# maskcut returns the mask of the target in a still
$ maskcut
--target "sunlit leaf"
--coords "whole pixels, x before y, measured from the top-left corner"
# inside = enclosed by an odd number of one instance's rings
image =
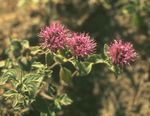
[[[84,76],[90,73],[91,72],[93,63],[89,62],[82,62],[76,61],[75,66],[76,67],[78,72],[79,72],[79,76]]]
[[[29,48],[30,47],[29,42],[28,40],[23,40],[21,43],[24,48]]]
[[[60,78],[62,84],[67,85],[69,85],[72,79],[71,75],[71,71],[68,69],[64,67],[61,67],[59,74]]]
[[[94,63],[95,64],[100,63],[104,63],[104,60],[100,54],[92,54],[94,55],[90,55],[86,60],[88,62]]]
[[[39,74],[34,73],[30,73],[30,74],[25,75],[23,79],[22,80],[22,85],[23,83],[22,90],[23,91],[29,93],[27,94],[33,97],[35,96],[38,91],[38,87],[39,88],[41,83],[43,79],[43,76]]]
[[[60,101],[58,101],[62,104],[60,105],[70,105],[73,101],[66,95],[68,94],[61,94],[63,95],[59,96]]]
[[[36,47],[31,47],[31,54],[34,55],[38,54],[38,53],[42,52],[42,51],[39,46],[34,46]]]
[[[59,55],[55,55],[54,58],[55,62],[57,62],[61,64],[67,61],[66,60],[63,56],[62,56],[58,54]]]
[[[34,62],[32,65],[32,67],[37,68],[43,68],[45,66],[40,62]]]

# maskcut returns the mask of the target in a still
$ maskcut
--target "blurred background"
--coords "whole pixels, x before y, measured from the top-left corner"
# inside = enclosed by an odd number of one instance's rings
[[[64,107],[62,111],[58,112],[57,116],[150,116],[150,0],[0,0],[0,60],[5,60],[4,49],[8,47],[8,38],[12,36],[18,39],[25,39],[29,40],[31,46],[39,45],[39,40],[38,35],[40,28],[46,25],[49,25],[51,22],[56,20],[62,23],[72,30],[78,32],[86,32],[90,34],[96,41],[98,43],[97,52],[98,53],[102,52],[104,43],[110,43],[118,35],[125,41],[132,42],[138,54],[136,62],[125,68],[123,73],[116,79],[113,73],[108,71],[103,65],[98,65],[93,67],[94,69],[91,74],[86,77],[78,78],[73,79],[73,87],[68,87],[67,91],[69,95],[74,102],[70,106]]]

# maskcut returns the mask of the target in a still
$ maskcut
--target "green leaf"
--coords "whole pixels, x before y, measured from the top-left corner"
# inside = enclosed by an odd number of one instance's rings
[[[21,87],[21,91],[27,93],[27,95],[34,98],[36,94],[37,93],[40,86],[42,82],[44,76],[36,73],[29,73],[31,74],[26,74],[23,78],[21,84],[23,84],[22,89]],[[19,87],[18,89],[20,89]]]
[[[21,41],[22,46],[25,48],[29,48],[30,47],[29,42],[28,40],[25,40]]]
[[[55,99],[54,102],[55,107],[59,110],[61,110],[61,105],[59,99]]]
[[[56,62],[57,62],[61,64],[67,61],[64,57],[58,54],[54,56],[55,63]]]
[[[112,71],[114,73],[116,74],[114,75],[119,75],[121,72],[121,68],[119,66],[115,65],[111,62],[110,61],[106,61],[106,63],[108,67],[108,69]]]
[[[42,52],[41,48],[38,46],[34,46],[36,47],[31,47],[31,54],[34,55],[38,54],[38,53]]]
[[[6,69],[8,70],[3,70],[3,73],[1,77],[0,78],[0,85],[4,85],[8,80],[10,82],[11,80],[13,85],[14,84],[16,79],[17,73],[18,72],[14,69]]]
[[[89,74],[91,72],[93,63],[87,62],[83,62],[83,66],[87,74]]]
[[[4,85],[7,81],[9,77],[0,77],[0,85]]]
[[[75,68],[76,66],[78,73],[79,71],[79,76],[84,76],[90,73],[91,72],[93,63],[89,62],[82,62],[76,61]]]
[[[101,63],[105,63],[105,62],[101,55],[99,54],[92,54],[94,55],[90,55],[86,60],[88,62],[90,62],[96,64]]]
[[[2,95],[7,98],[9,97],[13,97],[16,93],[17,95],[17,91],[13,90],[9,90],[7,91]]]
[[[14,110],[18,110],[27,104],[24,103],[24,102],[26,98],[22,95],[16,91],[14,90],[10,90],[6,91],[3,95],[4,98],[5,96],[5,99],[10,100],[11,104],[10,102],[11,106],[11,108],[12,106]]]
[[[62,94],[61,96],[60,94],[59,100],[60,98],[59,103],[60,101],[61,105],[66,105],[64,106],[69,105],[73,102],[67,95],[68,94]]]
[[[69,85],[70,84],[72,79],[71,72],[70,70],[64,67],[61,67],[59,74],[60,78],[62,84],[67,85]]]
[[[58,110],[61,110],[62,106],[66,106],[71,104],[72,102],[72,100],[66,95],[68,94],[62,94],[58,95],[54,101],[55,107],[57,107]]]
[[[37,68],[43,68],[45,66],[40,62],[34,62],[32,65],[32,67]]]
[[[20,100],[24,99],[24,96],[18,93],[15,93],[13,97],[14,97],[14,100],[12,102],[12,106],[13,108],[17,106],[19,103],[20,105]]]
[[[5,70],[2,76],[2,77],[6,78],[5,77],[11,78],[9,79],[12,79],[16,78],[16,75],[17,73],[15,69],[7,69],[9,70]]]

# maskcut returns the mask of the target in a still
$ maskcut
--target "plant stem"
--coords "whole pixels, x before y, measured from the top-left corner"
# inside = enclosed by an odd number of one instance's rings
[[[55,67],[55,66],[59,64],[60,63],[56,63],[56,62],[50,66],[49,69],[51,69]]]
[[[54,100],[54,98],[48,95],[44,92],[40,92],[39,94],[41,94],[39,95],[48,100]]]
[[[77,73],[79,71],[75,70],[72,75],[73,78]]]

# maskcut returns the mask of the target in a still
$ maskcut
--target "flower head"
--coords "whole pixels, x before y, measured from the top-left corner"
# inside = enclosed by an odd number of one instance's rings
[[[72,33],[72,37],[70,38],[68,38],[68,42],[67,43],[68,46],[71,51],[71,53],[75,56],[80,57],[84,57],[93,53],[95,49],[96,45],[95,41],[91,39],[89,35],[84,33],[78,34],[80,33]]]
[[[130,64],[130,62],[134,61],[137,55],[134,49],[132,44],[128,42],[124,42],[121,40],[114,40],[111,44],[108,49],[108,54],[110,57],[113,63],[116,64],[123,66],[123,65]]]
[[[50,49],[51,51],[55,52],[59,49],[63,49],[65,46],[66,38],[66,34],[67,30],[64,26],[59,23],[53,23],[48,27],[44,27],[46,28],[41,29],[41,31],[39,35],[42,39],[42,45],[41,43],[42,48],[46,49]]]

